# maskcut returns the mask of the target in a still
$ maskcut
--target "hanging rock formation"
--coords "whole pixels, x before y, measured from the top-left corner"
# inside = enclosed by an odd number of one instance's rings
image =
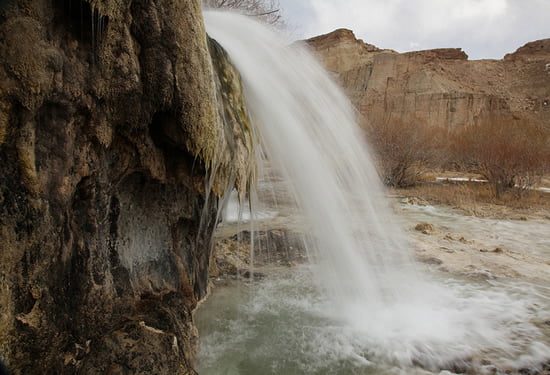
[[[379,49],[356,38],[350,30],[340,29],[331,33],[312,38],[306,41],[319,57],[329,71],[333,72],[364,119],[373,124],[381,124],[390,121],[402,121],[406,123],[423,123],[431,126],[458,127],[475,123],[492,114],[510,114],[550,123],[550,39],[529,43],[512,54],[507,55],[501,60],[478,60],[470,61],[464,52],[456,48],[439,49],[405,53]]]
[[[14,0],[1,2],[0,20],[0,355],[15,374],[192,374],[192,360],[198,344],[191,313],[198,300],[206,295],[212,232],[216,222],[217,196],[235,185],[242,190],[247,187],[254,170],[251,160],[252,138],[240,92],[238,77],[215,42],[207,38],[202,21],[200,1],[148,0],[139,1],[97,0]],[[213,65],[209,48],[217,58]]]

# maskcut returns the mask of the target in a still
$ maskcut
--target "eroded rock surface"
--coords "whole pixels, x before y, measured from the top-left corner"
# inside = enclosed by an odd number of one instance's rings
[[[546,122],[550,121],[550,39],[531,42],[500,60],[469,60],[466,54],[458,48],[449,48],[403,53],[380,49],[357,39],[350,30],[340,29],[328,34],[312,38],[306,41],[319,57],[329,71],[333,72],[354,104],[366,121],[372,124],[384,124],[388,121],[397,121],[455,128],[476,123],[491,115],[514,115]]]
[[[212,234],[216,218],[217,196],[234,183],[245,188],[254,169],[247,165],[252,148],[244,109],[237,103],[233,112],[218,101],[224,98],[215,90],[225,76],[226,96],[236,82],[235,73],[225,70],[224,63],[213,64],[203,23],[199,0],[177,1],[66,0],[62,1],[29,0],[4,2],[0,10],[0,353],[14,374],[191,374],[197,339],[190,312],[206,293]]]

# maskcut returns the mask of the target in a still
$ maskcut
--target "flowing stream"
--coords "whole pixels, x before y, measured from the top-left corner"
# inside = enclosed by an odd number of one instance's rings
[[[349,101],[304,47],[281,38],[272,30],[243,16],[231,13],[210,11],[204,13],[208,33],[224,47],[242,76],[247,105],[268,160],[287,182],[315,240],[309,248],[314,264],[276,273],[262,282],[229,286],[215,292],[197,315],[202,343],[198,367],[203,374],[373,374],[447,369],[455,371],[474,367],[489,371],[494,366],[508,369],[535,368],[550,358],[550,350],[543,331],[536,324],[541,318],[537,293],[515,292],[516,288],[484,283],[466,283],[429,274],[414,261],[403,229],[389,207]]]

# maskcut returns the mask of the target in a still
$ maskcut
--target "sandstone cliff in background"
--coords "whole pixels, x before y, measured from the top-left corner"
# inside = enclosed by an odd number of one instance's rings
[[[512,115],[544,122],[550,125],[550,38],[526,44],[514,53],[506,55],[502,60],[477,60],[469,61],[467,55],[459,48],[450,48],[404,53],[380,49],[357,39],[350,30],[340,29],[331,33],[312,38],[306,41],[329,71],[333,73],[365,120],[374,125],[392,121],[402,121],[406,123],[423,123],[430,126],[458,127],[475,123],[490,115]]]
[[[217,43],[208,39],[203,26],[200,0],[176,1],[11,0],[0,6],[0,356],[15,374],[193,374],[191,362],[198,343],[190,312],[206,293],[212,234],[217,214],[216,195],[235,185],[243,189],[254,169],[248,165],[252,145],[237,77]]]

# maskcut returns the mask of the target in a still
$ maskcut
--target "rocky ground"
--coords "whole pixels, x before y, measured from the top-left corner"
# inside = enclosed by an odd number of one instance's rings
[[[389,195],[394,202],[393,207],[405,230],[418,260],[431,265],[440,270],[457,274],[473,274],[491,277],[508,277],[550,283],[550,194],[544,192],[536,193],[536,197],[526,198],[505,203],[484,201],[460,184],[422,185],[413,189],[391,191]],[[259,274],[265,266],[290,266],[307,261],[305,225],[294,213],[281,211],[273,217],[260,220],[254,226],[259,230],[255,238],[254,267]],[[246,275],[250,268],[250,224],[224,224],[218,229],[215,256],[211,269],[211,277],[227,276]]]
[[[455,273],[486,275],[490,277],[509,277],[544,283],[550,283],[550,194],[543,192],[535,192],[526,197],[513,199],[508,202],[483,199],[475,196],[475,191],[461,184],[443,185],[439,186],[426,185],[409,190],[394,191],[399,202],[395,207],[399,216],[405,215],[408,219],[405,224],[412,244],[420,261],[431,264],[442,270]],[[411,212],[422,213],[416,215]]]

